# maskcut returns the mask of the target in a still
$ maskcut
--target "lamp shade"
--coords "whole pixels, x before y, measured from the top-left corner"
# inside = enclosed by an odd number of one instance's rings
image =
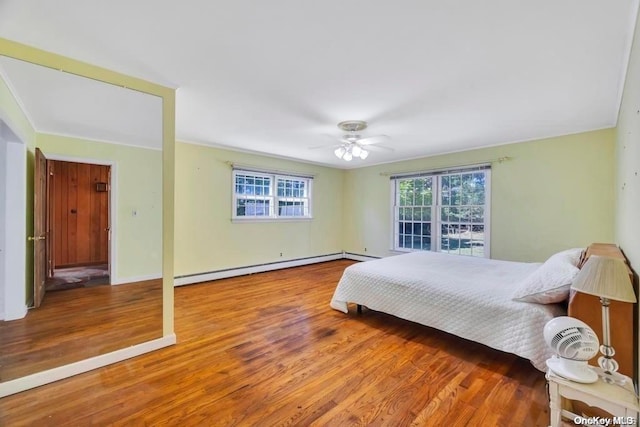
[[[571,289],[584,293],[597,296],[603,298],[625,302],[636,303],[636,298],[630,278],[628,268],[622,259],[592,255],[586,262],[574,280]]]

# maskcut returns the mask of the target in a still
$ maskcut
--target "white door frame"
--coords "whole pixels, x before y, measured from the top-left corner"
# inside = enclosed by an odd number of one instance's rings
[[[69,162],[81,163],[110,166],[111,171],[109,184],[110,188],[109,213],[109,220],[111,237],[108,241],[109,243],[108,253],[109,251],[109,283],[112,285],[119,283],[117,272],[117,214],[117,191],[118,187],[117,182],[117,162],[112,160],[87,158],[83,158],[65,155],[48,153],[43,150],[43,153],[48,160],[64,161]]]

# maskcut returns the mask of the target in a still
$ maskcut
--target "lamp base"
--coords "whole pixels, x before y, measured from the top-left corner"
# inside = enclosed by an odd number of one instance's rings
[[[621,374],[617,372],[605,372],[602,368],[596,367],[591,368],[596,372],[599,378],[603,381],[609,384],[613,384],[623,386],[631,379],[629,377]]]
[[[586,361],[579,361],[561,358],[555,356],[546,360],[547,367],[557,375],[572,381],[583,383],[595,383],[598,379],[598,375],[593,368],[588,365]]]

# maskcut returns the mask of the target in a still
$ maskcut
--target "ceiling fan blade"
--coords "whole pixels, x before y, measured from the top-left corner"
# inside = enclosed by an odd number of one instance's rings
[[[325,141],[327,141],[325,144],[314,146],[309,147],[307,148],[313,150],[315,149],[319,149],[331,147],[337,147],[341,145],[340,139],[333,135],[325,133],[321,134],[321,135]],[[329,143],[328,141],[330,140],[333,142]]]
[[[375,136],[367,137],[359,139],[358,143],[362,145],[368,145],[377,144],[381,142],[389,140],[391,138],[387,135],[377,135]]]
[[[378,151],[385,151],[392,152],[396,151],[393,148],[379,145],[367,145],[366,148],[366,150]]]
[[[340,143],[335,143],[333,144],[327,144],[315,146],[308,147],[308,149],[312,150],[319,149],[334,147],[342,146],[344,144]]]

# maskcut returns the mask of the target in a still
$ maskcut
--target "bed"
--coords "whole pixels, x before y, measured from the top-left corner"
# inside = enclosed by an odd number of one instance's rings
[[[582,249],[576,248],[555,254],[543,263],[526,263],[495,260],[424,251],[410,253],[354,264],[346,268],[336,288],[330,304],[333,309],[348,313],[348,304],[352,303],[441,330],[528,359],[540,371],[546,370],[545,362],[552,354],[544,341],[542,331],[545,324],[554,317],[567,314],[566,303],[572,278],[577,275]]]

